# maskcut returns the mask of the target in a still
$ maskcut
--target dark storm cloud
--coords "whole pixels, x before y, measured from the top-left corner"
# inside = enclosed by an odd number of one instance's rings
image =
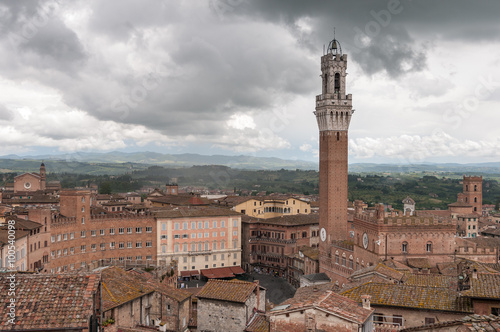
[[[343,46],[343,51],[351,55],[353,60],[359,63],[365,72],[370,75],[384,70],[392,77],[398,77],[408,72],[424,70],[426,66],[426,50],[434,41],[449,40],[464,40],[464,48],[456,53],[466,52],[467,44],[481,40],[500,40],[500,26],[497,21],[500,10],[500,1],[468,1],[464,0],[454,1],[368,0],[362,1],[297,1],[280,0],[274,1],[258,0],[245,3],[237,13],[260,19],[275,21],[279,18],[283,23],[292,26],[299,20],[306,17],[312,18],[313,30],[309,44],[314,45],[327,44],[333,37],[333,27],[336,27],[336,36]]]
[[[72,76],[85,59],[86,55],[77,35],[65,25],[57,15],[61,5],[58,1],[13,1],[0,4],[0,11],[3,21],[8,23],[4,25],[1,31],[1,37],[4,43],[5,51],[10,52],[13,60],[7,71],[16,65],[32,67],[39,69],[47,68],[71,72]]]
[[[0,28],[5,53],[4,60],[0,60],[0,69],[5,76],[21,79],[26,75],[60,91],[66,104],[84,111],[100,120],[112,120],[120,123],[137,124],[158,130],[170,136],[193,135],[217,136],[223,133],[225,120],[237,112],[266,112],[299,95],[312,96],[318,90],[319,57],[322,53],[322,47],[332,39],[334,27],[345,52],[369,75],[385,71],[390,77],[399,78],[408,73],[422,71],[427,67],[426,49],[438,40],[457,39],[468,41],[480,32],[483,39],[497,39],[499,3],[489,1],[478,7],[477,2],[462,1],[444,2],[397,0],[380,1],[226,0],[201,0],[195,5],[190,1],[123,0],[119,1],[97,1],[55,2],[55,8],[47,8],[42,1],[13,1],[0,5],[0,13],[3,24]],[[71,30],[58,15],[57,6],[70,12],[88,11],[88,21],[82,19],[83,31]],[[37,31],[31,36],[23,36],[27,24],[38,18]],[[23,37],[17,48],[9,48],[9,32]]]

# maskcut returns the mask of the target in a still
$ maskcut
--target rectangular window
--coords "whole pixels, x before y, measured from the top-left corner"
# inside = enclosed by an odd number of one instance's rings
[[[96,236],[96,230],[91,230],[91,236]]]
[[[209,223],[207,220],[205,223],[205,229],[208,229],[209,227]]]
[[[223,219],[221,222],[221,228],[224,228],[225,226],[225,222]]]
[[[403,324],[403,319],[402,315],[393,315],[393,321],[394,325],[400,326],[400,328]]]
[[[207,232],[208,233],[204,233],[204,237],[207,238],[209,237],[209,233]]]
[[[213,255],[213,261],[216,261],[217,259],[217,255]]]
[[[132,234],[132,227],[127,227],[127,234]]]
[[[136,227],[136,233],[142,233],[142,227]]]
[[[213,221],[213,228],[217,228],[217,221]]]
[[[110,236],[111,235],[115,235],[115,230],[116,229],[113,228],[109,229]]]
[[[191,251],[196,251],[196,244],[192,243],[191,246]]]
[[[225,236],[225,232],[220,232],[220,236],[223,237]]]
[[[70,239],[74,239],[74,233],[72,233],[74,232],[70,233]]]
[[[238,232],[237,231],[233,231],[233,236],[237,236],[238,234]]]
[[[85,231],[81,231],[81,238],[85,238],[86,236],[86,232]]]
[[[133,242],[129,241],[127,243],[127,248],[132,248],[132,243]]]
[[[63,248],[63,254],[65,257],[68,253],[68,251],[66,247],[64,250]]]
[[[119,249],[124,249],[125,245],[124,246],[124,242],[120,242],[119,245]]]
[[[164,232],[166,229],[166,223],[162,223],[161,226],[161,228]]]
[[[100,230],[100,235],[103,236],[105,235],[105,230],[103,229]]]
[[[136,242],[136,248],[142,248],[142,242]]]
[[[179,252],[179,244],[175,244],[174,247],[174,252]]]
[[[234,240],[233,243],[233,248],[237,248],[237,240]]]
[[[101,243],[100,246],[100,250],[105,250],[105,243]]]
[[[238,220],[237,219],[233,219],[233,227],[238,227]]]
[[[430,317],[425,317],[425,325],[434,324],[435,322],[435,318],[432,317],[428,318]]]
[[[61,234],[58,234],[57,236],[57,240],[58,242],[61,241]]]
[[[215,240],[213,243],[213,247],[212,248],[213,250],[217,250],[217,243]]]
[[[188,244],[183,244],[183,251],[186,252],[188,251]]]
[[[164,238],[166,240],[167,239],[167,235],[161,235],[161,239],[163,240]]]
[[[198,229],[202,229],[203,227],[203,222],[198,222]]]
[[[136,260],[142,260],[142,256],[136,256],[136,258],[135,256]]]
[[[217,237],[217,232],[213,232],[213,237]]]
[[[124,234],[124,228],[119,228],[119,234]]]
[[[85,224],[85,219],[83,216],[81,219],[81,224]]]
[[[152,227],[146,227],[146,233],[151,233],[152,231]]]
[[[224,260],[225,258],[225,254],[221,254],[221,260]]]
[[[151,255],[147,255],[149,256],[146,256],[146,260],[152,260],[152,256]]]
[[[164,245],[162,245],[162,253],[166,253],[166,246]]]
[[[177,230],[179,230],[179,223],[175,223],[174,225],[174,229]]]
[[[85,253],[86,251],[86,245],[81,245],[81,253]]]
[[[175,234],[174,237],[174,239],[179,239],[180,237],[180,235],[179,234]]]
[[[73,255],[74,253],[74,247],[71,247],[70,250],[70,254]]]
[[[184,234],[183,233],[182,238],[186,239],[189,238],[189,234]]]
[[[111,242],[110,245],[110,249],[115,249],[115,242]]]
[[[191,229],[195,229],[196,227],[196,222],[191,222]]]
[[[196,233],[191,233],[191,238],[196,238]]]
[[[187,230],[188,228],[188,224],[189,223],[185,222],[183,224],[183,230]]]
[[[91,244],[91,249],[92,251],[96,251],[96,244]]]
[[[152,241],[146,241],[146,247],[152,247]]]
[[[203,233],[198,233],[198,238],[202,238],[203,237]]]
[[[51,238],[51,242],[54,243],[56,239],[55,235],[52,235]],[[81,232],[84,233],[84,231]],[[84,237],[83,235],[82,237]]]

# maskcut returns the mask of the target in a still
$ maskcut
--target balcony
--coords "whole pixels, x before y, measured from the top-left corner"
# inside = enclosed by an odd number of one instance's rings
[[[212,250],[207,250],[205,251],[190,251],[188,252],[188,256],[192,256],[205,255],[210,255],[212,254]]]

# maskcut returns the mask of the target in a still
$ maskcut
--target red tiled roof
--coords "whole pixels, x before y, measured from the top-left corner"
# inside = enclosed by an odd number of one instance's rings
[[[30,330],[41,329],[46,330],[51,329],[88,328],[89,320],[93,313],[93,296],[97,293],[100,279],[99,275],[93,274],[74,274],[54,275],[44,274],[30,275],[17,273],[15,277],[16,283],[15,297],[16,303],[16,325],[8,324],[8,313],[7,302],[2,305],[0,329],[4,330]],[[0,293],[3,299],[7,299],[10,281],[3,273],[0,277]]]
[[[242,274],[246,272],[239,266],[232,266],[230,267],[222,267],[218,268],[206,269],[201,270],[201,274],[207,278],[211,279],[234,278],[236,274]]]
[[[261,312],[256,311],[250,320],[245,330],[245,332],[269,332],[270,330],[269,321],[267,321],[265,314]]]
[[[421,309],[459,312],[472,313],[472,306],[470,300],[464,297],[460,297],[457,291],[443,287],[423,286],[425,287],[414,286],[379,283],[369,283],[341,292],[341,294],[361,303],[361,295],[371,295],[371,304],[375,306],[378,305]]]
[[[500,274],[491,274],[477,273],[477,278],[472,277],[469,280],[471,288],[462,292],[462,296],[465,296],[474,298],[478,298],[493,299],[500,300]]]
[[[273,309],[270,313],[272,315],[279,314],[311,307],[320,309],[330,313],[338,317],[361,324],[365,322],[373,312],[373,309],[365,309],[355,301],[344,296],[335,293],[331,290],[334,286],[333,282],[315,286],[302,287],[298,289],[294,297],[285,301]]]
[[[242,303],[246,302],[248,298],[258,285],[259,284],[251,282],[236,280],[232,280],[228,281],[224,280],[209,280],[198,294],[197,297],[201,299],[209,299]]]

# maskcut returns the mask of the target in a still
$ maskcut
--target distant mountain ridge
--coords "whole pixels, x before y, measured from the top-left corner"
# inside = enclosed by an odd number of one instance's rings
[[[221,165],[233,168],[246,169],[299,169],[318,169],[318,163],[300,160],[286,160],[274,157],[257,157],[241,155],[237,156],[216,155],[184,154],[164,154],[153,152],[139,152],[127,153],[114,151],[106,153],[89,153],[85,152],[62,155],[49,155],[25,156],[9,155],[0,157],[0,159],[7,160],[28,160],[61,161],[75,163],[110,163],[114,164],[127,163],[164,166],[165,167],[188,167],[196,165]],[[0,168],[5,168],[3,167],[0,162]]]
[[[132,170],[143,169],[154,165],[174,168],[207,165],[220,165],[237,169],[260,170],[277,170],[282,169],[293,170],[297,169],[304,170],[318,170],[318,163],[301,160],[287,160],[274,157],[259,157],[243,155],[236,156],[218,155],[204,155],[186,153],[182,154],[165,154],[153,152],[134,152],[130,153],[114,151],[105,153],[93,153],[83,152],[60,155],[19,156],[11,154],[11,155],[0,156],[0,172],[14,172],[37,171],[42,160],[46,162],[51,172],[61,172],[95,174],[123,174]],[[396,164],[354,163],[349,165],[349,173],[402,173],[421,172],[479,174],[500,174],[500,162],[487,162],[485,163],[471,163],[467,164],[449,163]]]

